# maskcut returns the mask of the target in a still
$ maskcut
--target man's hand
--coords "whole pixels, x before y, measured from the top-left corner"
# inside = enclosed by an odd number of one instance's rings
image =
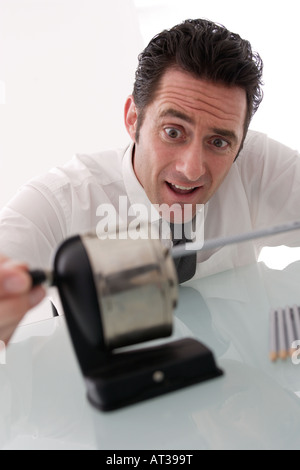
[[[31,285],[31,279],[28,274],[26,266],[21,264],[16,264],[4,257],[0,255],[0,340],[6,344],[8,343],[18,324],[22,319],[26,312],[37,305],[45,296],[45,290],[40,286],[32,288]]]

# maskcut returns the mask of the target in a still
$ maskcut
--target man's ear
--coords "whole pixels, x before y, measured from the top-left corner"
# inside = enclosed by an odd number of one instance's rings
[[[135,142],[135,138],[137,125],[137,111],[132,94],[127,99],[125,104],[124,111],[124,119],[126,128],[128,133],[133,141]]]

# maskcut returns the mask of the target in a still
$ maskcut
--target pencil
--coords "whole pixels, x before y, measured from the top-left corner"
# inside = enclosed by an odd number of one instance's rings
[[[271,309],[270,312],[270,328],[269,333],[270,331],[269,346],[269,357],[272,362],[276,361],[278,357],[278,329],[277,324],[278,322],[277,313],[275,309]]]
[[[295,329],[295,334],[296,340],[300,340],[300,320],[299,309],[297,305],[294,305],[292,309],[293,311],[293,318]]]
[[[278,316],[278,333],[279,346],[278,348],[279,352],[279,356],[282,360],[286,359],[288,354],[287,353],[286,334],[284,318],[284,312],[282,308],[278,308],[277,310]]]
[[[287,347],[288,355],[292,356],[292,355],[296,349],[292,347],[293,344],[296,338],[296,334],[295,334],[293,318],[294,316],[293,314],[293,310],[288,306],[286,306],[284,311],[284,315],[286,327],[287,337]]]

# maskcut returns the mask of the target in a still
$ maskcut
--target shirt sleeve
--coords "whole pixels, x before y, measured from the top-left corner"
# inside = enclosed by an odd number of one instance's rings
[[[63,208],[58,205],[54,198],[47,197],[47,194],[36,187],[29,184],[20,189],[15,196],[0,213],[0,253],[16,261],[26,262],[30,268],[50,269],[56,247],[62,241],[65,236],[65,225],[63,222]]]

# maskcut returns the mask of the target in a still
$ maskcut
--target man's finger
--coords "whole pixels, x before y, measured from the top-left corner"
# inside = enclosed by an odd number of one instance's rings
[[[0,269],[0,297],[3,297],[7,295],[18,294],[24,293],[30,289],[31,285],[31,280],[28,274],[21,268],[13,267],[2,265]]]

